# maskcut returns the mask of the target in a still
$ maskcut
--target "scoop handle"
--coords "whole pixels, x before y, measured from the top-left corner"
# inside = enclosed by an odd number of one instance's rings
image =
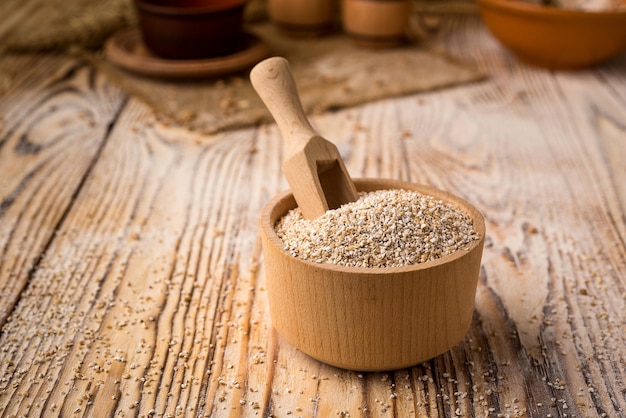
[[[271,113],[289,149],[293,149],[302,145],[312,137],[318,135],[316,131],[311,126],[303,109],[290,68],[288,61],[282,57],[272,57],[258,63],[250,72],[250,78],[253,86],[257,93]]]

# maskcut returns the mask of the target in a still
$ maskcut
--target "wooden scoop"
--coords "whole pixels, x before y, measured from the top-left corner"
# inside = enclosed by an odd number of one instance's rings
[[[344,204],[357,200],[358,196],[355,186],[347,171],[337,148],[334,144],[320,136],[311,126],[303,110],[290,69],[288,61],[281,57],[274,57],[262,61],[253,68],[250,74],[252,85],[273,116],[286,143],[287,147],[283,168],[283,172],[289,184],[295,199],[305,218],[314,219],[322,215],[328,210],[337,208]]]

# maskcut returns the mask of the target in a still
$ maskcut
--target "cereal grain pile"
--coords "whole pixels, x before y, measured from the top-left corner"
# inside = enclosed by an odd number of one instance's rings
[[[466,213],[456,206],[416,192],[403,190],[381,190],[361,194],[358,200],[326,213],[315,220],[305,220],[298,208],[292,210],[279,220],[275,228],[278,235],[284,243],[284,249],[295,257],[321,263],[329,263],[357,267],[395,267],[415,264],[437,259],[460,249],[479,238],[473,229],[472,220]]]

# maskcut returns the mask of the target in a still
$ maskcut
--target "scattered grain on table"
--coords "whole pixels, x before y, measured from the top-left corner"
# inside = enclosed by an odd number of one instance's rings
[[[277,234],[284,244],[284,249],[295,257],[320,263],[328,263],[353,267],[383,268],[411,265],[434,260],[462,249],[479,238],[474,230],[471,218],[459,207],[430,196],[423,195],[417,192],[397,189],[360,193],[358,200],[326,213],[315,220],[305,220],[299,208],[293,209],[280,219],[275,227]]]

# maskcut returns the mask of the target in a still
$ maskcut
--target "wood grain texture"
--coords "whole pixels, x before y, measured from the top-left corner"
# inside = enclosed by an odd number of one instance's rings
[[[617,417],[626,415],[626,238],[624,163],[626,159],[626,61],[623,57],[594,70],[572,73],[549,72],[521,65],[474,20],[467,18],[442,23],[441,33],[431,42],[462,60],[472,62],[490,74],[489,80],[475,85],[378,102],[312,118],[315,129],[336,143],[354,177],[389,177],[432,185],[466,198],[484,214],[488,231],[472,323],[465,339],[449,351],[416,367],[385,373],[357,373],[326,366],[293,348],[271,329],[257,219],[264,203],[287,186],[279,169],[284,155],[282,140],[275,125],[205,137],[156,123],[151,112],[75,61],[38,56],[1,97],[0,194],[4,203],[0,211],[1,303],[5,319],[0,332],[0,416],[112,416],[189,416],[498,417]]]
[[[3,324],[35,270],[39,259],[45,251],[66,214],[108,135],[108,130],[124,103],[124,94],[111,88],[101,77],[96,77],[93,70],[78,61],[49,58],[34,59],[25,57],[16,57],[12,59],[4,59],[0,65],[0,74],[11,74],[9,86],[0,104],[2,111],[0,122],[0,165],[2,169],[2,183],[0,187],[0,291],[4,297],[0,309],[0,324]]]

